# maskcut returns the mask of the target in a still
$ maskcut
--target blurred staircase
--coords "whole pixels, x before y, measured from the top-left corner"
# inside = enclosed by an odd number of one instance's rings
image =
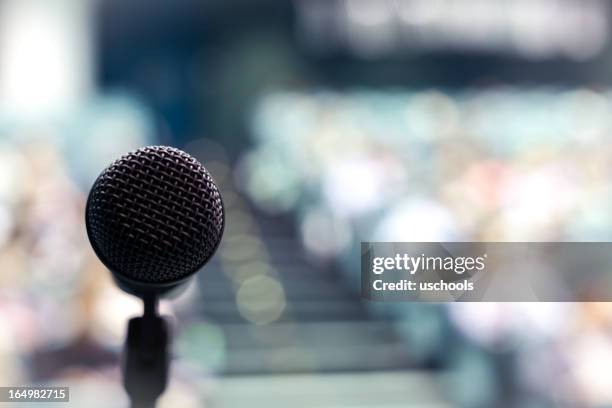
[[[233,407],[258,406],[269,408],[294,406],[305,407],[373,407],[388,408],[412,406],[437,408],[448,406],[441,400],[434,373],[416,370],[410,358],[409,347],[397,334],[391,321],[372,319],[358,295],[348,289],[339,272],[332,267],[315,264],[307,258],[292,219],[267,216],[256,212],[237,196],[231,198],[226,204],[227,218],[226,235],[218,257],[199,274],[201,297],[200,309],[195,312],[211,321],[222,330],[225,340],[225,363],[217,380],[218,385],[207,406],[227,408]],[[278,318],[266,324],[255,324],[243,315],[238,304],[240,281],[234,274],[246,262],[239,255],[223,252],[235,250],[237,235],[256,236],[257,253],[265,252],[264,258],[273,271],[270,275],[282,288],[286,305]],[[258,294],[264,301],[268,294],[263,292]],[[245,248],[246,253],[253,253],[252,248]],[[232,225],[232,221],[240,221],[241,225]]]
[[[291,220],[267,217],[259,214],[255,219],[261,240],[265,244],[270,264],[277,272],[274,277],[282,286],[286,303],[285,309],[278,320],[269,324],[259,325],[249,322],[241,313],[236,299],[236,286],[222,269],[219,261],[212,267],[206,267],[200,275],[202,296],[201,313],[221,328],[226,336],[227,360],[222,374],[229,375],[328,372],[355,372],[404,369],[411,366],[407,346],[396,334],[391,322],[374,320],[368,315],[358,294],[352,293],[340,279],[339,273],[328,267],[314,266],[304,255],[305,251],[297,239]]]

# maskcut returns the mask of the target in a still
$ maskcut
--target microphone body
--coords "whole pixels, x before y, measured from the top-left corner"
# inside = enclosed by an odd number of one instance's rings
[[[219,190],[211,175],[197,160],[181,150],[163,146],[149,146],[124,155],[102,172],[95,182],[88,196],[85,214],[87,234],[97,256],[110,271],[119,287],[127,293],[140,297],[144,303],[144,314],[129,321],[123,359],[124,386],[132,402],[132,408],[152,408],[166,388],[168,379],[170,334],[168,322],[157,313],[158,297],[174,293],[186,283],[210,260],[220,243],[224,228],[224,208]]]
[[[86,209],[86,228],[92,246],[98,257],[112,273],[119,287],[127,292],[140,297],[169,293],[189,280],[212,256],[220,243],[224,227],[224,211],[220,192],[211,175],[197,160],[186,153],[174,148],[162,146],[149,146],[125,155],[113,163],[99,175],[93,186],[88,197]]]

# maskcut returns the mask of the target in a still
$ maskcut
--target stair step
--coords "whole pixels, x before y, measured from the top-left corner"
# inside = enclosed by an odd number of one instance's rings
[[[260,406],[268,408],[283,408],[297,406],[304,408],[403,408],[409,407],[430,408],[448,408],[452,406],[441,398],[442,392],[439,379],[431,373],[416,371],[400,371],[402,372],[310,375],[248,376],[220,378],[216,386],[209,405],[218,408],[241,408],[253,406]]]
[[[307,347],[287,347],[268,349],[232,349],[228,354],[223,373],[232,375],[319,372],[354,372],[404,369],[412,365],[406,344],[398,340],[391,343],[374,345],[334,345],[330,346],[322,345]]]
[[[226,345],[229,349],[240,348],[273,348],[295,346],[306,347],[314,347],[322,345],[334,346],[353,345],[369,345],[374,347],[378,344],[387,344],[396,340],[397,336],[392,324],[387,322],[365,321],[357,321],[355,322],[309,322],[297,324],[291,323],[279,323],[260,326],[249,324],[233,324],[220,326],[225,335]]]
[[[307,300],[309,299],[354,301],[359,299],[356,296],[345,289],[324,281],[319,281],[289,282],[281,280],[285,296],[288,300]],[[235,297],[235,290],[229,281],[215,281],[211,282],[205,282],[199,289],[204,301],[213,301],[227,299],[231,299]]]
[[[292,301],[287,304],[284,312],[284,316],[296,321],[349,321],[363,320],[364,316],[364,312],[360,303],[356,301],[334,300]],[[238,323],[246,321],[242,317],[239,311],[238,306],[234,300],[213,300],[207,301],[204,299],[201,304],[201,308],[203,315],[218,323]]]

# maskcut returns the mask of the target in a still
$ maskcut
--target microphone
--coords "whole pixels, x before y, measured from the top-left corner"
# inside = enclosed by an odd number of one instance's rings
[[[187,281],[210,260],[220,243],[224,227],[224,208],[219,190],[211,175],[196,159],[179,149],[163,146],[151,146],[141,148],[118,159],[102,172],[95,182],[89,194],[86,207],[86,226],[88,237],[97,256],[111,272],[120,288],[129,293],[142,298],[167,294]]]
[[[224,228],[224,210],[220,192],[211,175],[196,159],[179,149],[163,146],[148,146],[124,155],[103,171],[94,183],[88,197],[85,213],[87,235],[97,256],[110,271],[119,287],[128,293],[140,297],[144,302],[144,315],[129,320],[124,352],[123,367],[124,387],[130,397],[133,408],[152,408],[167,386],[169,361],[169,333],[167,321],[157,313],[158,297],[174,293],[192,278],[211,258],[220,244]]]

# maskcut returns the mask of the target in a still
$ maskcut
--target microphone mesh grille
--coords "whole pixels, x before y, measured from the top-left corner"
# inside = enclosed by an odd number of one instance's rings
[[[86,213],[87,231],[94,250],[109,269],[130,279],[144,283],[170,283],[181,280],[194,273],[209,260],[215,251],[221,239],[224,223],[224,214],[220,192],[211,175],[197,160],[181,150],[163,146],[152,146],[139,149],[122,157],[109,166],[97,179],[89,195]]]

